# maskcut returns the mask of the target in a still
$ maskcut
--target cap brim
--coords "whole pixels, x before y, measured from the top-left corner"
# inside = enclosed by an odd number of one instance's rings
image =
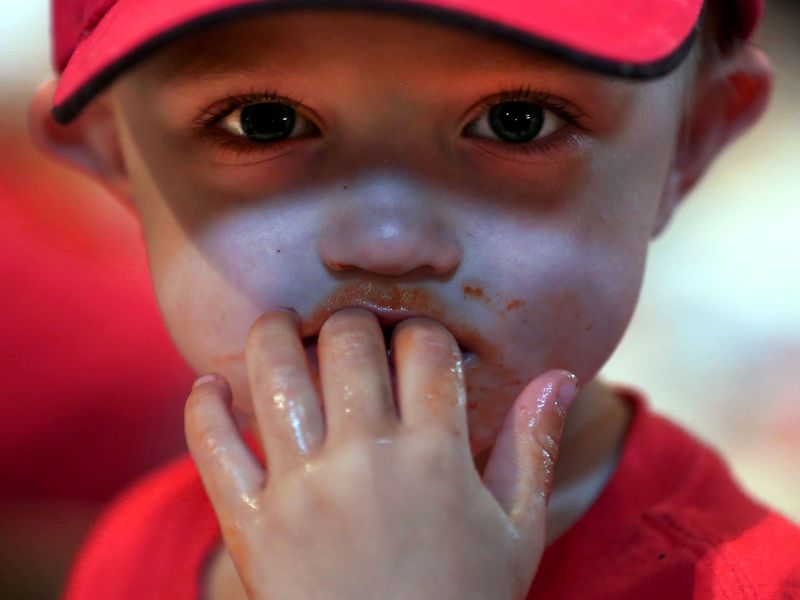
[[[665,75],[682,62],[692,46],[704,0],[642,0],[623,2],[614,0],[504,0],[119,0],[78,45],[61,75],[54,99],[53,115],[56,121],[66,124],[119,75],[152,52],[184,35],[211,24],[269,11],[302,8],[353,8],[384,11],[428,17],[518,42],[599,72],[628,78],[647,79]]]

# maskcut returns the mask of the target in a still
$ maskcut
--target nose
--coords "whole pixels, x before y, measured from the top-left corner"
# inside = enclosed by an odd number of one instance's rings
[[[434,190],[424,190],[418,185],[397,184],[397,182],[373,181],[371,185],[351,190],[347,197],[327,215],[319,246],[320,255],[325,265],[336,271],[359,269],[384,276],[399,276],[421,268],[438,274],[446,274],[456,269],[462,259],[463,251],[455,232],[455,227],[447,212],[437,206]]]

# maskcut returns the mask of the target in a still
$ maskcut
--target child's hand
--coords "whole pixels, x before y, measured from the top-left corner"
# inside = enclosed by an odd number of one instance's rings
[[[412,318],[397,325],[392,349],[397,373],[397,396],[394,400],[381,328],[372,312],[348,308],[331,316],[321,329],[318,346],[324,414],[307,363],[296,320],[289,312],[273,311],[259,319],[249,334],[245,358],[259,432],[269,466],[266,473],[243,441],[229,409],[230,389],[222,377],[198,381],[186,405],[186,431],[188,444],[218,518],[227,548],[250,599],[490,599],[525,598],[544,549],[546,509],[565,411],[576,395],[575,377],[564,371],[550,371],[530,383],[517,399],[498,438],[481,480],[472,460],[468,439],[464,385],[457,342],[445,328],[431,319]]]

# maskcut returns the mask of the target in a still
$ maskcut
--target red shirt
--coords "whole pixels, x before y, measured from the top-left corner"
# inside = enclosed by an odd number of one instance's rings
[[[645,399],[635,391],[619,387],[616,392],[632,405],[633,418],[616,471],[598,499],[574,526],[547,548],[528,597],[532,600],[667,600],[800,599],[800,527],[746,496],[733,480],[726,466],[714,452],[676,425],[649,411]],[[190,457],[185,457],[158,471],[121,497],[94,530],[76,563],[66,589],[65,600],[199,599],[204,562],[220,539],[217,522]]]

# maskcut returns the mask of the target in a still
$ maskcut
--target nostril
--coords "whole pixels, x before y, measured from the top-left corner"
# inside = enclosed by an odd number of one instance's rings
[[[420,270],[440,276],[453,272],[461,262],[463,251],[457,238],[449,228],[435,222],[406,222],[401,219],[391,223],[367,222],[362,218],[352,217],[343,223],[341,219],[336,219],[333,224],[328,225],[319,238],[317,250],[324,265],[333,272],[356,270],[387,276],[401,276]]]
[[[354,268],[354,266],[349,264],[333,261],[329,261],[328,266],[333,270],[337,271],[341,271],[350,270]]]
[[[334,272],[340,272],[356,270],[361,270],[367,273],[373,273],[385,276],[390,276],[394,277],[401,276],[406,276],[412,274],[421,274],[438,276],[447,274],[449,269],[442,270],[435,265],[429,265],[415,266],[408,268],[402,265],[391,265],[385,264],[378,268],[367,265],[356,265],[339,262],[329,262],[325,265]]]

